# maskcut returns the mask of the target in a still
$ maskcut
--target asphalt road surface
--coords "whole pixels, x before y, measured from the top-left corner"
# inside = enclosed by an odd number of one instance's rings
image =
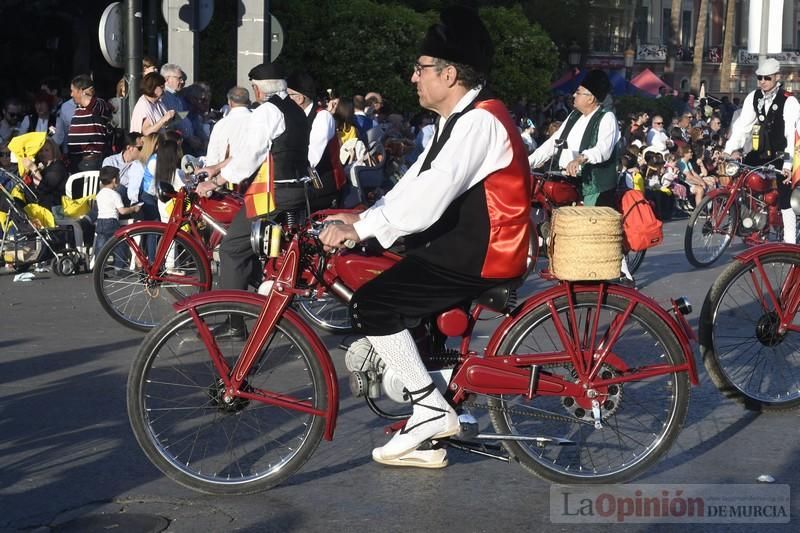
[[[195,493],[172,482],[151,465],[136,444],[126,417],[125,391],[128,368],[143,336],[119,325],[104,314],[94,295],[89,274],[62,278],[45,271],[30,282],[13,282],[13,272],[0,275],[0,530],[17,531],[231,531],[569,531],[588,526],[595,530],[608,530],[612,526],[594,523],[575,525],[552,523],[550,512],[550,484],[526,472],[521,467],[452,450],[448,468],[437,471],[388,468],[370,461],[370,449],[385,442],[384,421],[375,418],[361,401],[350,397],[341,350],[334,351],[342,392],[341,411],[334,441],[323,441],[312,459],[284,484],[269,491],[245,497],[215,497]],[[736,531],[797,530],[800,495],[800,410],[766,414],[748,411],[724,397],[712,386],[697,354],[702,385],[692,389],[687,424],[667,456],[635,482],[647,484],[755,484],[760,475],[772,476],[775,485],[788,485],[791,492],[792,522],[772,525],[628,524],[617,526],[637,530],[671,529]],[[637,277],[641,290],[666,306],[670,296],[687,295],[696,307],[689,321],[695,327],[703,297],[727,261],[733,259],[730,251],[714,269],[694,270],[685,259],[682,247],[685,220],[665,225],[665,244],[649,252]],[[336,347],[339,337],[323,336],[329,347]],[[530,292],[541,282],[531,280],[525,289]]]

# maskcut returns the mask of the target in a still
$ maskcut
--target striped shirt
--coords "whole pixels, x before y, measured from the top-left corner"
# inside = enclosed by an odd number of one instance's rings
[[[111,112],[110,106],[103,100],[94,96],[86,107],[77,106],[69,127],[67,141],[70,155],[86,156],[93,154],[101,155],[108,151],[110,136],[109,124]]]

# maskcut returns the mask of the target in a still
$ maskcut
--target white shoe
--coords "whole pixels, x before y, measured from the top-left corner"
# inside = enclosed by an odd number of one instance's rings
[[[381,448],[376,448],[373,452],[372,456],[375,461],[379,463],[392,466],[411,467],[435,469],[446,467],[448,464],[447,453],[445,449],[422,450],[414,450],[394,459],[388,459],[383,457],[380,453],[376,453]]]
[[[414,407],[414,413],[402,430],[398,431],[386,445],[374,449],[372,453],[374,459],[379,462],[384,462],[397,459],[416,449],[422,443],[431,439],[441,439],[457,434],[460,428],[458,416],[448,404],[446,408],[419,403],[433,393],[438,394],[433,383],[428,386],[416,392],[405,391],[411,398],[411,402]],[[420,412],[423,408],[433,412],[432,413]],[[423,416],[415,416],[420,413]],[[427,418],[423,417],[432,414]]]

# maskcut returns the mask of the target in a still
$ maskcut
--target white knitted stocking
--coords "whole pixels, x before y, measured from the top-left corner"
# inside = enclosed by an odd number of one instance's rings
[[[386,365],[393,370],[398,373],[407,390],[412,391],[418,391],[430,385],[432,380],[420,357],[418,350],[412,336],[408,330],[403,330],[395,334],[383,336],[367,336],[367,338]],[[450,409],[446,401],[436,389],[432,394],[423,400],[423,404]],[[427,409],[428,413],[420,413],[421,417],[428,418],[432,413]],[[415,407],[413,414],[417,414],[419,410]]]
[[[796,216],[793,209],[790,208],[781,210],[784,232],[784,243],[796,244],[796,234],[797,230],[796,225]]]

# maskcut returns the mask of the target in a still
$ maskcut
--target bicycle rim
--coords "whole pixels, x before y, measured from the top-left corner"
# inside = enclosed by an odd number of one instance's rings
[[[202,291],[209,276],[206,265],[196,252],[179,238],[173,242],[159,271],[158,277],[170,276],[169,280],[162,281],[149,277],[146,272],[150,265],[138,265],[136,250],[146,250],[148,239],[155,243],[161,238],[162,232],[149,230],[131,233],[131,240],[113,238],[99,254],[93,273],[96,293],[105,310],[116,320],[125,326],[142,331],[149,330],[166,318],[174,314],[173,304],[177,301]],[[147,252],[142,252],[142,256],[147,256]]]
[[[777,405],[800,401],[800,334],[795,331],[789,331],[782,335],[777,331],[778,315],[773,302],[767,292],[770,286],[778,298],[792,268],[800,268],[800,257],[781,255],[761,258],[764,273],[763,277],[753,262],[742,264],[739,270],[726,285],[713,308],[712,323],[712,335],[713,357],[726,383],[747,397],[762,403]],[[800,325],[800,320],[795,315],[793,325]]]
[[[150,334],[156,339],[145,343],[144,363],[139,372],[132,371],[129,387],[129,411],[138,440],[152,461],[170,477],[191,488],[210,493],[250,493],[268,488],[278,483],[302,466],[318,445],[324,425],[318,416],[237,397],[227,404],[222,397],[224,386],[193,321],[184,314]],[[243,391],[267,391],[297,400],[310,402],[318,408],[324,400],[324,380],[302,335],[281,321],[247,376]],[[213,303],[200,311],[201,318],[212,330],[233,316],[243,317],[246,331],[251,331],[258,316],[258,308]],[[217,340],[217,344],[231,369],[243,347],[245,340]]]
[[[607,387],[601,407],[603,429],[595,428],[592,411],[584,408],[572,397],[539,396],[531,400],[521,396],[502,396],[495,404],[504,410],[491,414],[498,432],[563,438],[575,442],[570,446],[539,446],[534,443],[506,442],[507,449],[527,468],[544,478],[555,482],[600,483],[622,482],[630,479],[653,463],[668,450],[683,424],[688,407],[688,380],[684,371]],[[656,315],[638,305],[629,317],[611,351],[630,368],[679,363],[682,359],[679,344],[670,330]],[[501,350],[502,354],[559,352],[564,350],[547,305],[543,305],[532,312],[506,340]],[[626,303],[622,298],[609,296],[601,307],[596,348],[600,347],[602,334],[624,311]],[[596,316],[596,294],[578,294],[575,311],[580,331],[589,331],[586,327]],[[574,381],[578,378],[571,364],[547,365],[542,371]],[[620,374],[619,363],[610,362],[601,369],[600,375],[610,379]],[[562,322],[566,325],[568,308],[565,298],[555,302]],[[587,334],[583,343],[588,347],[589,339]]]

